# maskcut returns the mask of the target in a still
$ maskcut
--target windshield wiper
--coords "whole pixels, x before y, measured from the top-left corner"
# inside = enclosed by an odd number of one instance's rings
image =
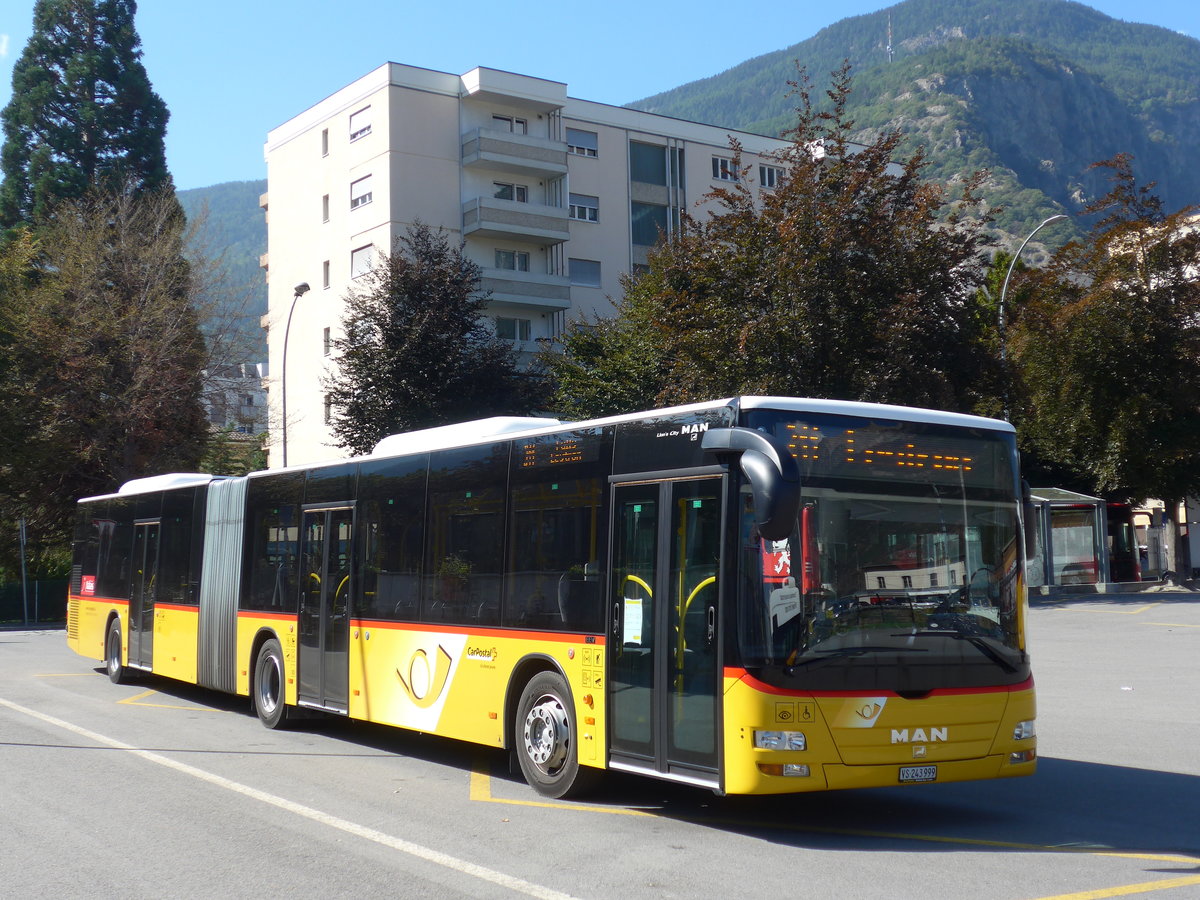
[[[966,634],[958,631],[926,630],[892,634],[891,637],[944,637],[967,642],[977,649],[990,660],[1009,674],[1017,672],[1017,668],[1002,656],[985,640],[978,636]]]
[[[785,670],[789,672],[794,669],[832,661],[839,658],[854,657],[877,652],[892,652],[901,653],[912,652],[923,653],[928,651],[920,648],[879,645],[862,645],[864,646],[846,647],[828,650],[810,650],[809,653],[817,653],[825,655],[806,657],[785,665]]]

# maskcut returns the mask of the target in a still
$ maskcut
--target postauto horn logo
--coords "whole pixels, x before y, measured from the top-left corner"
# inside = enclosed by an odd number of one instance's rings
[[[426,650],[420,648],[415,651],[409,662],[407,679],[400,668],[395,669],[397,676],[409,697],[418,708],[427,709],[437,701],[445,687],[451,669],[452,659],[447,650],[439,644],[432,667]]]

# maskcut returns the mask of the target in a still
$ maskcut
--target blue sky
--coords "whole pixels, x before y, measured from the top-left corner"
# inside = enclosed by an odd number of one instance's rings
[[[886,0],[842,0],[836,4],[811,0],[770,4],[735,4],[725,0],[610,0],[572,4],[531,0],[518,4],[456,0],[443,4],[408,0],[141,0],[137,18],[148,75],[172,112],[167,139],[168,162],[179,188],[266,177],[261,150],[267,131],[387,60],[460,74],[480,65],[566,82],[570,96],[613,104],[623,104],[722,71],[749,58],[790,46],[843,18],[888,8]],[[1193,0],[1096,0],[1086,4],[1114,18],[1157,25],[1200,38],[1200,4]],[[0,21],[0,106],[7,104],[11,94],[11,70],[29,38],[34,0],[4,0]]]

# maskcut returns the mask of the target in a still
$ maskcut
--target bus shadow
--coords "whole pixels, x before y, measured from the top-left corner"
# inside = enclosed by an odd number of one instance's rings
[[[1200,868],[1200,776],[1042,757],[1037,774],[1030,778],[764,797],[714,797],[679,789],[665,792],[657,814],[700,823],[794,847],[811,849],[934,852],[1109,852],[1190,856]],[[629,784],[625,798],[609,795],[617,803],[647,794],[646,784]]]

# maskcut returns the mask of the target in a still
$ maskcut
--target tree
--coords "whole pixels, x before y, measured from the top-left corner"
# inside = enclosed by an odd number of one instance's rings
[[[978,373],[990,366],[975,335],[974,290],[982,268],[982,228],[989,219],[974,195],[979,178],[966,179],[960,206],[942,218],[947,203],[939,187],[921,180],[922,155],[900,165],[893,161],[901,134],[884,134],[868,147],[852,145],[845,104],[852,88],[848,65],[832,75],[829,110],[819,111],[812,101],[806,76],[796,85],[798,123],[777,161],[783,173],[773,188],[757,188],[735,142],[732,147],[738,183],[707,195],[712,213],[703,219],[684,216],[682,231],[650,252],[648,272],[626,282],[616,325],[588,322],[564,335],[564,357],[546,362],[560,384],[557,406],[591,413],[612,412],[630,395],[643,399],[652,388],[656,403],[679,402],[750,392],[893,402],[966,410],[976,405]],[[618,349],[641,363],[631,371],[609,364],[609,355]],[[959,215],[959,209],[977,213],[971,221]]]
[[[337,367],[325,382],[337,445],[357,453],[369,452],[380,438],[392,433],[492,415],[523,413],[537,405],[541,381],[535,373],[520,372],[511,345],[495,336],[482,317],[489,298],[478,291],[480,269],[449,242],[445,232],[417,222],[363,280],[365,286],[348,294],[343,322],[344,336],[333,341]]]
[[[109,492],[128,479],[162,472],[195,470],[208,434],[200,399],[206,350],[192,299],[196,289],[188,263],[181,256],[183,226],[173,194],[134,196],[127,190],[60,204],[52,221],[39,223],[37,248],[41,263],[9,309],[21,339],[11,347],[9,374],[1,385],[0,407],[20,409],[23,421],[0,437],[0,520],[25,516],[33,533],[47,546],[68,543],[74,502],[80,496]]]
[[[1200,361],[1200,232],[1193,207],[1166,216],[1151,185],[1138,185],[1128,154],[1096,164],[1110,171],[1111,191],[1086,210],[1101,216],[1084,242],[1072,242],[1057,252],[1046,269],[1027,273],[1032,282],[1028,301],[1020,307],[1010,346],[1023,376],[1023,404],[1013,412],[1025,440],[1039,457],[1055,462],[1091,483],[1097,492],[1139,501],[1152,496],[1171,502],[1200,492],[1200,404],[1190,386]]]
[[[0,228],[51,217],[59,201],[83,198],[90,188],[155,192],[171,189],[172,181],[165,161],[164,138],[169,113],[164,102],[153,90],[141,60],[140,40],[134,26],[135,0],[38,0],[34,12],[33,34],[14,67],[12,99],[2,112],[4,143],[0,158],[4,179],[0,187]]]

